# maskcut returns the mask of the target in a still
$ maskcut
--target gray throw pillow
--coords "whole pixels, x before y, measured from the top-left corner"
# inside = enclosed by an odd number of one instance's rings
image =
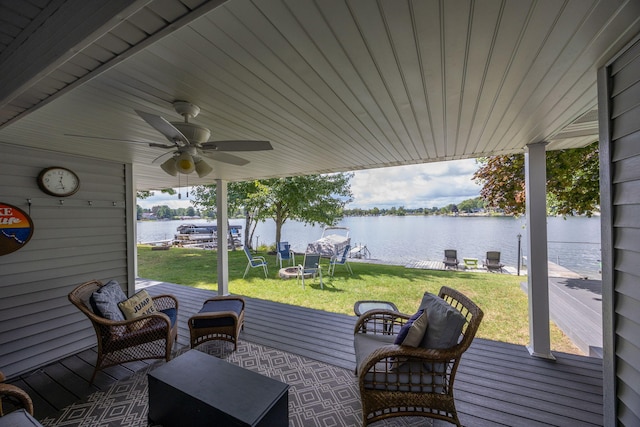
[[[421,309],[411,317],[399,332],[393,344],[415,347],[419,346],[423,338],[428,325],[428,316],[424,309]]]
[[[107,319],[117,321],[121,321],[126,320],[118,305],[120,302],[124,301],[128,298],[120,286],[118,282],[114,280],[111,280],[105,284],[92,294],[90,301],[95,313]]]
[[[434,349],[441,349],[453,347],[457,344],[466,320],[464,316],[457,310],[437,295],[426,292],[419,308],[425,310],[428,316],[428,324],[426,332],[420,344],[420,347]]]

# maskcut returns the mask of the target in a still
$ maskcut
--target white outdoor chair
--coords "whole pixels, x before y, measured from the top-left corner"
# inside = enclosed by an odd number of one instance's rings
[[[249,248],[245,245],[244,250],[248,260],[248,263],[244,273],[243,278],[245,278],[250,268],[262,267],[266,278],[267,278],[268,274],[268,270],[267,263],[264,257],[260,256],[255,256],[251,254]]]
[[[298,282],[302,279],[302,286],[304,289],[305,283],[305,276],[311,275],[315,279],[316,275],[320,276],[319,277],[321,289],[323,289],[322,274],[320,265],[320,261],[321,255],[317,253],[307,253],[304,257],[303,264],[298,266],[297,278]]]
[[[287,263],[291,260],[291,265],[295,265],[295,257],[294,253],[291,249],[290,243],[286,242],[279,242],[277,246],[277,258],[280,264],[280,268],[282,268],[283,261],[287,261]]]
[[[337,255],[332,256],[329,263],[329,276],[333,277],[335,270],[335,265],[344,265],[351,275],[353,274],[352,270],[348,262],[347,257],[349,253],[351,247],[350,245],[346,245],[343,251],[341,256]]]

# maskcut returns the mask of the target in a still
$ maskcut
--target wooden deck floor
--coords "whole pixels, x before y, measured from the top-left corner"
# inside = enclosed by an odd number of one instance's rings
[[[470,349],[463,356],[456,382],[456,401],[461,420],[467,426],[603,426],[602,387],[602,359],[556,352],[556,361],[532,358],[523,346],[476,338]],[[355,359],[352,343],[355,316],[342,315],[261,300],[248,298],[245,313],[245,329],[241,335],[243,339],[350,369],[355,367]],[[93,385],[88,384],[95,359],[95,351],[90,349],[11,381],[29,392],[36,408],[36,418],[43,418],[96,390],[102,389],[146,365],[142,362],[131,363],[107,369],[99,374]],[[213,292],[140,279],[137,286],[144,287],[152,294],[171,293],[179,298],[179,345],[188,345],[187,318],[200,309],[204,299],[215,294]]]

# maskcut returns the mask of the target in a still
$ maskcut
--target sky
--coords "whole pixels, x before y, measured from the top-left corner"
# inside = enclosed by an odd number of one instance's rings
[[[361,209],[401,207],[406,209],[440,207],[446,206],[452,203],[457,204],[464,200],[479,196],[481,187],[473,181],[472,177],[478,166],[475,159],[467,159],[443,162],[414,165],[391,167],[361,171],[355,171],[351,183],[351,190],[353,194],[353,201],[344,208],[349,209],[361,208]],[[171,195],[155,192],[153,196],[143,200],[138,200],[138,205],[145,209],[160,205],[166,205],[173,209],[192,206],[186,196],[186,187],[180,190],[182,198],[178,200],[178,195]]]

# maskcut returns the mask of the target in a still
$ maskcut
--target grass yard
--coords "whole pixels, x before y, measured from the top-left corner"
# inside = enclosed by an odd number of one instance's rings
[[[448,286],[464,293],[483,309],[485,314],[477,336],[489,339],[524,345],[529,342],[528,307],[526,295],[520,288],[520,282],[526,278],[504,274],[471,273],[460,271],[444,271],[409,269],[399,266],[350,262],[354,275],[350,276],[344,266],[337,266],[334,278],[323,277],[324,289],[320,289],[319,280],[305,279],[305,289],[293,279],[283,280],[278,277],[279,266],[274,255],[258,253],[266,258],[269,266],[269,276],[266,280],[261,268],[251,268],[245,280],[241,278],[248,263],[244,251],[229,251],[229,293],[333,312],[353,315],[353,306],[355,301],[367,299],[393,301],[401,312],[412,314],[416,311],[425,291],[437,293],[441,286]],[[217,291],[216,252],[194,249],[173,248],[167,251],[153,251],[147,246],[138,246],[138,273],[139,277]],[[551,322],[552,350],[577,354],[582,352]],[[328,268],[328,260],[323,259],[321,264],[325,273]],[[302,262],[302,257],[295,259]]]

